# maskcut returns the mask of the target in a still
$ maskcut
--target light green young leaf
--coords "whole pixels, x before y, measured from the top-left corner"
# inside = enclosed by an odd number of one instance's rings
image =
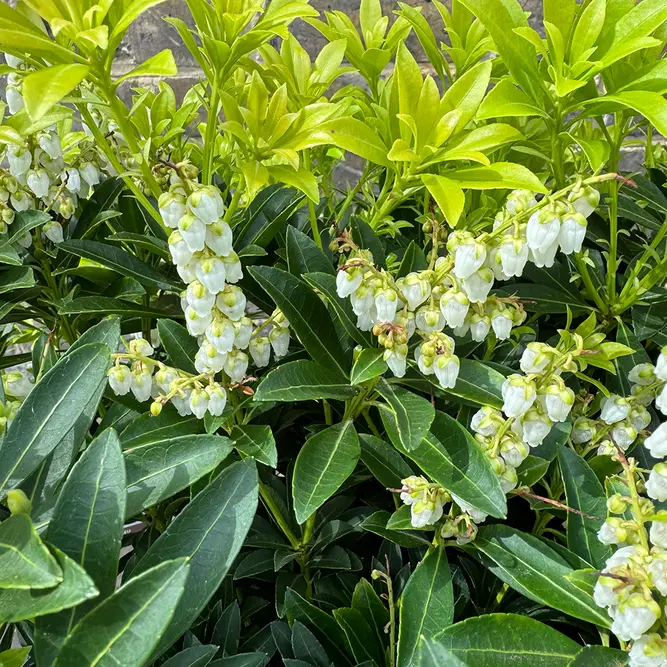
[[[299,452],[295,465],[292,483],[292,494],[294,502],[294,509],[297,521],[301,524],[336,491],[353,471],[360,456],[358,437],[351,421],[346,421],[319,432],[309,438]]]
[[[443,213],[450,227],[454,228],[458,223],[463,212],[465,204],[465,195],[461,187],[454,181],[446,177],[432,174],[426,174],[422,175],[422,181],[437,204]]]
[[[444,114],[450,111],[457,110],[460,114],[454,133],[461,131],[476,114],[488,89],[492,66],[491,61],[484,61],[472,68],[460,77],[456,81],[447,91],[442,99],[440,111]]]
[[[582,54],[595,45],[603,27],[606,12],[607,0],[592,0],[585,8],[579,17],[576,26],[570,46],[570,53],[569,60],[570,64],[574,64],[579,61]]]
[[[117,85],[126,80],[137,77],[146,76],[172,76],[178,73],[177,66],[172,53],[170,49],[165,49],[151,57],[127,73],[116,79],[114,83]]]
[[[601,97],[585,103],[591,107],[591,113],[596,114],[604,103],[606,109],[610,109],[614,105],[632,110],[645,117],[656,129],[660,134],[667,135],[667,100],[660,94],[647,91],[627,91]]]
[[[546,193],[547,189],[535,174],[522,165],[511,163],[499,162],[493,164],[489,167],[477,167],[463,168],[456,171],[447,173],[446,176],[457,183],[460,187],[477,190],[496,189],[527,189],[536,192]]]
[[[355,118],[347,117],[324,123],[317,131],[327,135],[330,143],[340,148],[351,152],[369,161],[382,166],[391,167],[392,163],[387,157],[388,149],[374,129],[362,121]]]
[[[25,77],[22,86],[22,92],[25,103],[26,109],[32,121],[38,121],[55,105],[74,89],[87,76],[89,69],[88,65],[76,64],[68,64],[64,65],[57,65],[40,70]]]

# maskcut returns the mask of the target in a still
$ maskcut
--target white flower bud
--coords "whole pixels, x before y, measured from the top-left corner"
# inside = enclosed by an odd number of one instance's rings
[[[615,394],[611,394],[610,396],[603,399],[601,405],[601,413],[600,418],[607,424],[612,424],[623,420],[627,418],[630,410],[630,406],[626,398],[624,398]]]
[[[481,511],[473,507],[468,503],[459,497],[452,493],[451,492],[452,499],[460,508],[464,512],[470,515],[473,521],[478,524],[484,522],[488,516],[488,515]]]
[[[636,430],[628,420],[625,420],[614,424],[611,432],[611,436],[614,443],[624,451],[626,451],[631,444],[636,440],[637,434]]]
[[[100,183],[100,172],[97,166],[90,162],[85,162],[80,165],[79,170],[80,175],[91,188]]]
[[[15,115],[24,108],[25,104],[22,96],[18,89],[14,86],[7,86],[5,93],[5,97],[8,107],[10,115]]]
[[[5,374],[3,379],[6,393],[16,398],[23,398],[27,397],[33,388],[33,384],[25,373],[20,371],[12,371]]]
[[[488,267],[483,267],[462,281],[462,285],[468,297],[472,303],[481,303],[485,302],[492,287],[494,282],[494,276],[492,271]]]
[[[528,221],[526,231],[526,238],[528,247],[532,250],[545,251],[555,242],[557,242],[560,229],[560,219],[558,213],[550,206],[532,214]]]
[[[70,168],[65,171],[64,177],[65,187],[68,192],[75,194],[80,194],[82,187],[81,179],[79,171],[75,168]]]
[[[645,407],[641,405],[634,405],[631,409],[628,420],[636,431],[638,433],[645,429],[651,422],[651,415]]]
[[[591,441],[596,432],[595,423],[591,420],[584,417],[580,417],[575,420],[572,431],[571,436],[572,441],[576,444],[583,444]]]
[[[61,225],[56,221],[49,221],[44,225],[43,230],[46,237],[54,243],[60,243],[64,240],[63,233],[63,229]]]
[[[472,339],[476,342],[483,342],[488,335],[491,327],[491,321],[488,316],[474,312],[470,318],[470,331]]]
[[[406,371],[407,355],[408,350],[407,345],[403,344],[404,345],[394,345],[394,347],[390,349],[386,349],[383,354],[383,358],[394,375],[396,377],[403,377]]]
[[[625,530],[621,525],[621,520],[615,516],[606,520],[602,525],[597,534],[598,539],[601,543],[609,545],[621,544],[626,540],[627,534]]]
[[[171,399],[172,404],[173,404],[180,416],[186,416],[192,414],[190,403],[190,397],[191,391],[189,388],[182,390]]]
[[[528,446],[514,436],[508,433],[502,440],[500,444],[500,454],[507,465],[517,469],[528,455],[529,451]]]
[[[647,568],[651,576],[653,586],[658,589],[658,590],[662,596],[667,596],[667,562],[664,554],[656,554],[653,559],[649,564]]]
[[[520,367],[523,372],[527,374],[541,374],[545,369],[551,360],[552,356],[553,348],[545,344],[537,342],[530,342],[527,346],[522,355],[520,362]]]
[[[559,244],[562,252],[567,255],[576,252],[580,252],[585,238],[587,226],[586,218],[581,213],[572,213],[565,216],[561,224],[558,239]]]
[[[350,300],[354,313],[358,316],[368,313],[375,305],[374,289],[362,283],[350,296]]]
[[[528,190],[514,190],[509,194],[504,206],[505,210],[512,215],[525,211],[537,205],[537,202],[532,192]]]
[[[416,328],[425,333],[441,332],[445,325],[445,319],[440,311],[437,307],[429,305],[425,305],[418,310],[415,317]]]
[[[568,199],[575,210],[586,218],[590,216],[599,204],[600,198],[600,192],[589,186],[574,190],[568,195]]]
[[[512,423],[512,430],[518,434],[527,445],[534,447],[540,446],[550,432],[554,423],[539,409],[533,407]]]
[[[271,331],[269,335],[269,339],[275,355],[278,358],[285,356],[288,352],[290,340],[290,330],[281,326],[276,326]]]
[[[358,315],[357,320],[357,328],[363,331],[371,331],[373,327],[377,320],[377,315],[375,305],[373,305],[371,309],[365,312]]]
[[[165,225],[170,228],[177,229],[180,219],[186,214],[185,197],[177,193],[170,192],[166,192],[161,194],[158,200],[159,211]]]
[[[628,380],[632,383],[642,386],[647,386],[651,384],[655,381],[655,367],[649,363],[641,363],[634,366],[628,374]],[[665,366],[665,371],[667,371],[667,363]]]
[[[503,410],[506,416],[511,417],[516,417],[521,415],[528,411],[533,404],[536,398],[536,391],[533,383],[520,375],[515,374],[508,377],[504,382],[502,386],[502,394],[504,402],[503,406]]]
[[[547,386],[542,395],[544,398],[544,404],[548,415],[551,420],[555,422],[561,422],[566,421],[573,406],[574,402],[574,392],[560,383],[554,383]]]
[[[124,395],[129,392],[132,384],[132,375],[130,371],[126,366],[120,365],[113,367],[108,374],[110,388],[118,395]]]
[[[651,523],[651,527],[649,533],[649,539],[654,546],[663,549],[667,549],[667,523],[663,521],[653,520]]]
[[[663,501],[667,500],[667,463],[657,463],[653,468],[646,483],[646,491],[648,496],[655,500]]]
[[[206,390],[209,396],[208,411],[213,416],[220,416],[223,414],[225,406],[226,406],[227,398],[226,390],[219,384],[216,383],[209,386]]]
[[[17,212],[21,212],[30,209],[34,208],[35,204],[33,198],[26,193],[22,191],[17,191],[11,195],[10,202],[13,207]]]
[[[205,248],[206,229],[206,225],[198,218],[191,214],[186,214],[179,220],[178,227],[183,239],[186,243],[191,252],[201,251]]]
[[[226,222],[219,221],[205,227],[205,244],[210,249],[218,256],[227,256],[232,250],[233,233],[230,227]]]
[[[187,199],[187,207],[193,215],[194,215],[206,225],[212,224],[220,219],[224,212],[224,205],[219,190],[213,186],[203,186],[191,193]]]
[[[451,287],[441,298],[440,301],[440,308],[443,316],[448,326],[453,329],[463,325],[469,309],[470,301],[466,294]]]
[[[667,456],[667,422],[664,422],[648,437],[644,440],[644,445],[649,451],[654,458],[661,459]]]
[[[238,349],[242,350],[247,348],[254,328],[252,321],[248,317],[244,316],[233,323],[235,330],[234,344]]]
[[[216,296],[208,291],[204,285],[198,281],[194,281],[188,286],[186,294],[187,301],[189,305],[198,315],[203,317],[208,316],[211,312],[216,299]]]
[[[458,357],[454,355],[440,354],[435,357],[433,365],[433,371],[437,378],[440,385],[445,389],[453,388],[456,384],[459,372],[460,366]]]
[[[629,653],[629,667],[665,667],[667,664],[667,654],[665,651],[665,642],[658,633],[644,635],[634,642]]]
[[[147,357],[153,356],[155,350],[151,344],[146,340],[142,337],[137,337],[129,342],[129,349],[131,353],[136,354]]]
[[[518,477],[515,468],[511,465],[507,464],[504,470],[500,475],[499,480],[501,487],[504,493],[507,494],[517,486],[518,482]]]
[[[495,436],[504,421],[501,412],[489,406],[484,406],[472,415],[470,427],[473,431],[487,437],[491,437]]]
[[[219,352],[214,346],[209,343],[204,343],[199,349],[195,358],[195,368],[199,373],[220,372],[224,367],[227,361],[227,354]]]
[[[225,276],[226,278],[225,264],[218,257],[208,257],[197,262],[195,271],[199,281],[213,296],[225,288]]]
[[[52,160],[56,160],[62,157],[62,149],[60,139],[57,133],[53,132],[54,133],[43,134],[38,141],[41,148]]]
[[[357,266],[343,271],[343,269],[337,273],[336,279],[337,293],[340,298],[345,298],[349,296],[358,289],[361,284],[363,277],[362,271]]]
[[[42,169],[38,169],[34,170],[30,170],[27,174],[27,184],[29,188],[35,196],[41,199],[47,197],[49,193],[50,183],[48,173]]]
[[[217,295],[216,302],[217,308],[233,321],[239,320],[245,312],[246,304],[246,297],[240,288],[232,285],[227,285],[224,290]]]
[[[509,339],[514,322],[508,311],[495,311],[492,315],[491,322],[492,327],[495,334],[499,340],[504,340]]]
[[[17,179],[21,179],[29,171],[32,161],[32,155],[28,150],[18,147],[11,147],[6,153],[9,164],[9,171],[12,176]]]
[[[150,369],[142,366],[139,366],[132,371],[132,377],[131,390],[137,401],[142,402],[146,401],[151,397],[152,381],[152,375]]]

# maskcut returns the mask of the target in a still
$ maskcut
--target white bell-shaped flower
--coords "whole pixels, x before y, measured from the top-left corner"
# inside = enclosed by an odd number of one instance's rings
[[[473,239],[470,239],[465,242],[457,245],[455,252],[455,262],[453,271],[457,278],[467,278],[477,271],[482,267],[486,259],[487,252],[484,244],[480,243]]]
[[[650,436],[645,439],[644,445],[649,451],[652,457],[659,459],[667,457],[667,422],[663,422]]]
[[[484,303],[487,299],[489,293],[494,284],[494,276],[492,271],[488,267],[483,267],[465,279],[461,281],[463,287],[471,303]]]
[[[191,252],[201,251],[205,248],[206,230],[206,225],[198,218],[191,214],[186,213],[179,221],[178,228],[183,239],[186,243]]]
[[[508,277],[521,276],[527,262],[529,254],[529,248],[524,239],[511,236],[505,236],[499,246],[498,253],[501,261],[503,273]]]
[[[408,348],[406,344],[400,345],[396,344],[393,348],[384,350],[383,358],[395,377],[404,377],[406,370]]]
[[[200,373],[214,373],[219,372],[223,369],[227,359],[227,354],[219,352],[214,346],[206,341],[199,349],[195,358],[195,368]]]
[[[452,288],[443,294],[440,300],[440,309],[445,320],[448,326],[453,329],[463,325],[470,306],[470,300],[466,294],[454,288]]]
[[[456,384],[460,368],[460,363],[457,356],[448,354],[438,354],[435,358],[432,367],[435,374],[441,387],[445,389],[453,388]]]
[[[166,192],[161,194],[158,200],[159,211],[163,221],[168,228],[176,229],[180,220],[186,213],[185,198],[183,195],[172,192]]]
[[[554,208],[550,206],[531,215],[528,221],[526,231],[526,239],[528,247],[532,250],[545,251],[555,242],[557,242],[560,229],[560,217]]]
[[[232,252],[233,234],[231,229],[227,222],[219,221],[209,225],[205,229],[205,243],[208,248],[213,251],[216,255],[224,257]]]
[[[507,417],[517,417],[528,411],[535,401],[536,397],[536,391],[533,382],[522,376],[517,374],[513,374],[504,381],[501,391],[503,399],[503,411]]]
[[[187,416],[192,414],[190,403],[191,388],[180,389],[179,393],[171,398],[171,402],[176,409],[180,416]]]
[[[186,296],[189,306],[200,316],[206,316],[211,314],[216,298],[216,296],[207,290],[205,286],[200,281],[194,281],[187,288]]]
[[[290,340],[290,329],[280,326],[274,326],[269,335],[269,339],[275,355],[278,358],[285,356],[288,352]]]
[[[25,192],[21,191],[16,192],[11,194],[10,198],[10,202],[13,207],[17,212],[21,212],[30,209],[34,208],[35,204],[33,199],[30,195]]]
[[[628,374],[628,379],[631,383],[640,385],[641,386],[647,386],[653,383],[656,377],[655,368],[651,363],[640,363],[633,367]]]
[[[656,398],[655,402],[655,406],[663,415],[667,415],[667,383],[662,389]]]
[[[23,97],[19,91],[15,86],[7,86],[5,92],[5,99],[7,103],[10,115],[14,115],[20,112],[25,107],[25,103]]]
[[[500,340],[506,340],[510,338],[512,328],[514,323],[509,310],[501,310],[503,311],[493,310],[491,318],[491,325],[496,336]]]
[[[357,315],[357,328],[363,331],[370,331],[373,327],[377,320],[377,314],[376,309],[374,303],[370,310],[366,311]]]
[[[430,296],[431,288],[429,281],[421,277],[419,273],[412,272],[403,278],[397,280],[396,285],[406,301],[410,310],[415,310]]]
[[[118,395],[125,395],[130,391],[132,384],[132,375],[129,368],[123,365],[117,365],[110,370],[108,375],[109,379],[109,384],[112,390]]]
[[[531,408],[513,422],[512,429],[515,433],[521,437],[522,441],[531,447],[536,447],[540,445],[548,435],[553,427],[553,423],[542,410],[535,408]]]
[[[501,412],[489,406],[484,406],[472,415],[470,427],[473,431],[487,437],[491,437],[495,436],[504,421]]]
[[[660,615],[660,608],[654,600],[649,601],[640,593],[632,595],[627,601],[620,604],[616,610],[614,619],[610,630],[620,639],[627,641],[640,639],[654,624]]]
[[[209,406],[210,398],[208,392],[204,389],[195,389],[191,392],[190,399],[190,408],[193,414],[199,419],[203,419]]]
[[[219,383],[215,383],[208,386],[206,390],[209,396],[208,411],[213,416],[220,416],[223,414],[225,406],[226,406],[227,398],[226,390]]]
[[[79,171],[75,168],[70,168],[66,170],[64,176],[65,188],[70,192],[74,194],[80,194],[82,188],[81,177]]]
[[[627,419],[613,425],[611,436],[613,442],[625,452],[629,447],[637,439],[637,431]]]
[[[632,405],[628,419],[630,423],[638,433],[645,429],[652,421],[651,415],[645,407],[641,405]]]
[[[558,238],[559,245],[562,252],[567,255],[574,252],[576,253],[581,251],[582,245],[585,238],[587,226],[587,220],[581,213],[568,213],[562,220]]]
[[[219,353],[226,353],[232,350],[235,341],[236,331],[233,323],[228,319],[223,317],[217,316],[212,321],[206,331],[206,337],[210,344],[214,346]]]
[[[487,315],[474,312],[470,318],[470,331],[472,339],[476,342],[483,342],[488,335],[491,328],[491,320]]]
[[[556,256],[558,249],[558,239],[545,249],[536,249],[530,251],[529,256],[532,262],[539,268],[550,268],[554,265]]]
[[[574,392],[565,386],[562,382],[555,382],[546,387],[539,397],[543,399],[546,411],[550,419],[555,422],[563,422],[567,420],[574,403]]]
[[[571,434],[572,441],[576,444],[583,444],[591,441],[596,432],[595,422],[584,417],[579,417],[574,422]]]
[[[53,132],[47,133],[40,136],[38,142],[41,148],[52,160],[56,160],[62,156],[62,149],[60,139],[57,133]]]
[[[513,434],[508,434],[508,436],[504,437],[500,444],[499,452],[506,464],[515,468],[519,467],[529,454],[529,446],[520,440]]]
[[[44,198],[49,195],[50,181],[48,173],[44,169],[28,170],[26,181],[29,188],[37,198]]]
[[[600,195],[599,191],[589,186],[584,186],[586,187],[574,189],[568,196],[568,200],[576,211],[587,218],[593,213],[599,204],[600,199]]]
[[[445,320],[439,308],[431,304],[428,304],[421,307],[417,312],[415,316],[415,323],[417,329],[425,333],[441,332],[445,325]]]
[[[149,369],[143,365],[139,368],[132,371],[132,379],[131,390],[137,401],[142,402],[146,401],[151,397],[152,381],[152,375]]]
[[[9,171],[12,176],[17,179],[22,179],[27,173],[30,168],[32,161],[32,154],[28,150],[18,147],[13,147],[6,152],[6,154],[9,164]]]
[[[246,297],[240,288],[232,285],[227,285],[224,290],[217,295],[216,302],[217,308],[233,321],[239,320],[245,312],[246,304]]]
[[[663,501],[667,500],[667,463],[661,463],[656,464],[651,471],[648,479],[646,483],[646,491],[648,496],[655,500]]]
[[[499,476],[499,480],[501,488],[505,494],[506,494],[513,490],[518,485],[518,476],[515,468],[511,464],[506,464],[505,468]]]
[[[243,315],[239,320],[233,322],[235,331],[234,346],[240,350],[244,350],[248,347],[251,336],[254,330],[254,326],[251,319]]]
[[[178,267],[183,267],[187,265],[192,258],[193,254],[180,232],[176,231],[169,236],[168,242],[169,248],[173,263]]]
[[[657,520],[653,520],[651,523],[651,527],[649,533],[649,538],[651,542],[655,547],[659,547],[661,549],[667,549],[667,522]]]
[[[529,342],[522,354],[520,362],[520,367],[523,372],[527,374],[542,374],[553,357],[552,353],[553,348],[545,344],[537,342]]]
[[[603,399],[601,405],[601,413],[600,418],[607,424],[613,424],[621,421],[627,418],[630,410],[630,406],[628,402],[625,398],[615,394],[611,394],[610,396]]]
[[[663,347],[658,357],[655,369],[655,374],[657,378],[663,381],[667,381],[667,347]]]
[[[634,642],[629,652],[629,667],[665,667],[667,664],[667,654],[665,650],[665,642],[658,633],[644,635]]]
[[[203,316],[199,315],[191,306],[187,306],[184,312],[185,316],[186,327],[191,335],[196,336],[203,335],[210,324],[212,320],[211,314]]]
[[[200,283],[212,294],[216,294],[224,289],[225,285],[225,265],[222,260],[217,257],[210,257],[198,261],[196,267],[196,276]]]
[[[340,298],[345,298],[349,296],[358,289],[361,284],[363,277],[362,271],[357,266],[346,270],[342,270],[337,273],[336,279],[337,293]]]
[[[237,350],[233,350],[228,356],[224,369],[225,371],[232,381],[237,383],[242,382],[245,376],[249,360],[246,354]]]
[[[84,180],[91,188],[100,183],[100,171],[96,165],[90,162],[85,162],[80,165],[79,170],[81,176]]]
[[[184,283],[189,284],[197,279],[196,271],[198,264],[198,259],[193,258],[185,265],[176,265],[177,272]],[[191,253],[184,241],[183,244],[188,253]]]
[[[242,265],[238,256],[235,252],[232,251],[222,258],[225,267],[226,281],[230,283],[236,283],[243,278],[243,274]]]
[[[269,365],[271,346],[268,337],[256,336],[250,340],[249,346],[248,350],[255,366],[260,368]]]
[[[205,225],[209,225],[219,220],[222,216],[224,212],[224,204],[219,190],[213,186],[204,186],[198,188],[187,197],[187,207],[192,214],[202,221]]]
[[[63,233],[63,229],[59,222],[55,221],[50,221],[45,224],[43,228],[44,233],[46,237],[54,243],[61,243],[64,238]]]
[[[504,206],[505,210],[512,215],[518,214],[531,208],[537,205],[537,202],[532,192],[528,190],[514,190],[509,194]]]
[[[28,396],[34,386],[25,372],[17,371],[10,371],[5,374],[3,380],[6,393],[16,398],[24,398]]]
[[[350,296],[350,300],[354,313],[359,316],[370,311],[375,305],[374,289],[362,283]]]

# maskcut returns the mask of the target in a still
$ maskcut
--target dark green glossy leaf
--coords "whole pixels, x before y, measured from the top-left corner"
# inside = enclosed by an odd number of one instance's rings
[[[188,435],[150,442],[127,448],[123,451],[127,478],[127,501],[126,516],[131,517],[184,489],[217,467],[220,462],[231,452],[232,444],[228,438],[219,435]]]
[[[100,343],[106,345],[111,353],[117,352],[121,333],[120,322],[120,318],[116,317],[109,317],[102,320],[85,331],[67,350],[64,354],[70,354],[75,350],[84,345],[90,343]]]
[[[412,240],[406,249],[402,259],[397,273],[397,277],[403,277],[412,272],[424,270],[428,268],[428,262],[423,250]]]
[[[602,543],[596,536],[607,516],[607,509],[605,492],[597,477],[586,461],[569,447],[560,445],[558,457],[565,489],[567,505],[589,516],[585,516],[572,512],[567,512],[567,547],[594,567],[602,569],[611,552],[610,546]]]
[[[295,465],[292,483],[292,493],[296,518],[300,525],[336,491],[353,471],[360,456],[358,437],[351,421],[347,421],[330,427],[311,436],[300,450]]]
[[[82,619],[67,638],[54,663],[55,667],[68,667],[75,665],[82,667],[110,667],[120,665],[127,667],[139,667],[144,664],[172,617],[183,592],[188,573],[187,558],[165,561],[129,581]],[[137,641],[137,637],[141,637],[143,641]]]
[[[383,665],[384,655],[383,647],[376,642],[374,632],[371,627],[366,621],[361,612],[355,609],[342,607],[333,610],[333,616],[344,631],[350,646],[353,655],[357,662],[361,663],[368,660],[378,665]]]
[[[61,568],[37,534],[29,517],[24,514],[15,514],[0,523],[0,584],[1,588],[34,589],[46,589],[57,585],[64,578]]]
[[[383,358],[384,350],[376,348],[367,348],[362,350],[353,365],[350,375],[350,384],[357,385],[381,375],[389,368]]]
[[[192,373],[196,373],[194,363],[195,357],[199,347],[196,338],[190,335],[185,327],[172,320],[166,319],[159,319],[157,323],[158,334],[161,342],[169,358],[170,363],[177,368]]]
[[[32,267],[25,266],[16,266],[5,269],[0,269],[0,294],[4,294],[15,290],[31,288],[36,284]]]
[[[135,418],[120,434],[120,441],[123,449],[134,448],[146,444],[165,442],[179,436],[202,433],[202,422],[193,415],[181,417],[171,405],[167,404],[156,418],[150,414],[143,414]]]
[[[233,655],[238,652],[239,638],[241,631],[241,617],[240,608],[238,602],[234,601],[224,610],[214,628],[211,638],[214,643],[218,646],[223,655]]]
[[[32,209],[24,211],[16,212],[14,220],[7,233],[7,243],[11,244],[15,242],[27,232],[35,228],[43,225],[52,218],[48,213]]]
[[[512,614],[490,614],[468,619],[447,628],[437,639],[438,644],[458,658],[468,667],[548,667],[566,667],[580,649],[580,645],[548,626],[528,617]]]
[[[157,237],[144,234],[139,234],[131,232],[119,232],[107,237],[108,241],[123,243],[139,248],[148,250],[155,255],[167,261],[171,261],[171,257],[167,242]]]
[[[638,339],[630,329],[620,320],[617,326],[616,341],[633,349],[633,353],[613,359],[612,362],[616,370],[616,374],[608,376],[608,386],[611,390],[624,396],[630,396],[632,384],[628,378],[629,373],[635,365],[642,363],[651,363],[651,360]]]
[[[388,646],[388,637],[384,630],[389,620],[389,612],[376,592],[370,582],[363,577],[356,585],[352,597],[352,607],[361,613],[364,618],[373,631],[377,642],[380,647],[384,647]]]
[[[218,588],[242,546],[253,519],[258,501],[257,473],[254,462],[250,458],[228,467],[196,496],[150,547],[133,572],[133,577],[168,558],[189,557],[190,572],[184,594],[171,621],[154,653],[154,658],[165,651],[192,623]]]
[[[268,373],[258,387],[254,397],[254,401],[292,401],[322,399],[330,399],[345,400],[352,397],[357,391],[342,375],[313,361],[307,360],[298,360],[282,364]]]
[[[370,225],[358,217],[354,216],[350,221],[350,225],[354,241],[359,247],[369,250],[373,256],[374,263],[385,269],[386,261],[385,250],[382,242],[370,226]]]
[[[430,427],[435,415],[435,410],[429,401],[414,393],[390,383],[383,379],[376,385],[376,391],[387,401],[387,407],[380,411],[383,423],[392,443],[409,451],[418,447],[422,439]]]
[[[520,486],[532,486],[544,476],[549,468],[550,462],[542,458],[529,455],[521,464],[517,469],[518,481]]]
[[[330,661],[324,649],[313,633],[307,627],[297,620],[292,627],[292,636],[291,641],[293,654],[296,660],[301,660],[314,667],[329,667]]]
[[[360,525],[360,528],[378,535],[400,546],[409,548],[429,546],[431,544],[430,540],[423,536],[417,531],[394,530],[387,527],[387,524],[392,515],[386,511],[377,511],[364,519]]]
[[[417,653],[421,638],[432,639],[445,628],[452,624],[454,617],[454,600],[452,580],[445,549],[441,546],[432,550],[419,564],[411,575],[400,599],[400,617],[397,667],[409,667]]]
[[[485,363],[470,359],[461,359],[459,373],[456,384],[453,388],[444,390],[447,394],[452,394],[473,405],[489,405],[500,409],[503,403],[501,389],[505,377],[499,372]]]
[[[182,319],[183,315],[176,312],[168,312],[129,301],[103,296],[86,297],[76,298],[64,304],[59,308],[59,313],[67,315],[92,315],[96,314],[105,315],[119,315],[127,317],[177,317]]]
[[[334,274],[332,262],[315,242],[315,241],[292,225],[287,227],[286,236],[286,250],[289,272],[298,277],[306,273],[315,272],[320,272]]]
[[[173,279],[140,260],[133,255],[116,247],[95,241],[83,239],[75,239],[58,244],[59,249],[79,257],[97,262],[122,275],[133,278],[143,285],[148,285],[159,289],[180,291],[183,287],[181,281]]]
[[[109,348],[101,344],[87,344],[62,357],[54,367],[42,377],[20,408],[0,447],[0,468],[3,472],[0,478],[0,497],[27,477],[55,447],[70,430],[105,377],[109,362]]]
[[[269,549],[258,549],[250,552],[240,561],[234,572],[234,580],[239,580],[245,578],[253,577],[266,572],[272,572],[274,569],[274,551]]]
[[[591,597],[580,590],[566,579],[566,575],[572,572],[572,568],[558,553],[536,537],[522,532],[507,526],[498,524],[490,526],[481,526],[473,545],[491,561],[488,567],[490,571],[521,594],[541,604],[552,607],[577,618],[605,627],[610,626],[610,620],[605,611],[597,606]]]
[[[57,612],[72,607],[98,595],[98,591],[92,580],[80,566],[57,549],[53,547],[53,555],[62,571],[63,577],[62,582],[52,588],[36,589],[20,589],[14,588],[0,589],[0,622],[16,622],[26,619],[30,619]]]
[[[294,276],[277,268],[267,266],[249,267],[250,274],[267,293],[288,319],[293,330],[314,361],[326,367],[332,368],[346,377],[349,362],[345,359],[330,316],[325,306],[309,286]]]
[[[591,307],[568,293],[557,291],[550,286],[527,283],[518,283],[500,289],[495,292],[498,296],[516,296],[521,300],[526,311],[544,314],[566,313],[568,308],[576,314],[580,314],[586,311],[592,311]]]
[[[163,663],[162,667],[206,667],[217,653],[218,647],[214,645],[196,645],[187,648]]]
[[[234,656],[228,656],[210,663],[210,667],[262,667],[266,664],[267,656],[264,652],[254,652],[252,653],[241,653]]]
[[[361,459],[378,481],[386,488],[400,488],[402,479],[414,474],[413,470],[397,451],[380,438],[367,434],[360,434],[359,439],[361,450]]]
[[[72,232],[72,238],[83,238],[94,226],[94,221],[101,211],[109,209],[114,203],[124,186],[123,181],[119,178],[111,178],[105,180],[95,188],[91,198],[87,200]]]
[[[263,425],[251,425],[234,426],[231,435],[233,441],[233,445],[239,452],[273,468],[277,468],[277,450],[274,438],[270,427]]]
[[[626,667],[628,664],[628,654],[621,650],[609,648],[601,646],[585,646],[566,667]]]

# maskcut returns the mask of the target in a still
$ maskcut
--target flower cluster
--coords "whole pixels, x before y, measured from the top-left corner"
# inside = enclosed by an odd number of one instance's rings
[[[51,212],[56,218],[46,223],[42,230],[46,238],[56,243],[63,240],[63,224],[70,219],[76,210],[79,200],[88,198],[106,173],[113,174],[113,169],[99,153],[90,137],[84,133],[72,131],[60,134],[54,125],[40,130],[33,135],[23,138],[16,135],[16,143],[7,144],[4,151],[4,168],[0,169],[0,233],[4,233],[13,222],[17,212],[29,210],[40,210]],[[26,72],[26,66],[20,59],[6,55],[7,63],[15,70],[8,75],[6,97],[9,114],[15,114],[22,110],[24,105],[20,91],[21,81]],[[32,242],[31,233],[25,232],[14,243],[19,247],[28,248]]]
[[[10,425],[22,403],[31,391],[34,385],[34,380],[31,379],[27,372],[20,370],[16,370],[3,373],[1,377],[4,399],[0,401],[0,434],[2,434]]]
[[[257,329],[250,318],[246,316],[246,297],[236,284],[243,276],[240,259],[233,249],[231,228],[224,218],[225,208],[219,190],[213,186],[203,186],[196,182],[196,170],[190,165],[182,165],[173,179],[171,189],[159,198],[159,209],[165,225],[174,230],[169,237],[169,249],[179,274],[188,287],[182,297],[182,304],[189,333],[199,338],[200,345],[196,358],[195,366],[200,373],[215,373],[223,371],[235,383],[241,382],[246,374],[250,358],[243,350],[248,350],[256,366],[261,367],[268,365],[272,348],[277,359],[287,353],[290,339],[289,323],[280,311],[275,311],[269,319]],[[269,335],[260,335],[270,326]]]
[[[440,528],[441,536],[446,539],[455,538],[457,545],[466,544],[473,540],[477,533],[476,524],[484,521],[487,515],[477,510],[454,494],[420,476],[412,476],[401,480],[400,499],[411,508],[411,525],[416,528],[422,528],[435,524],[445,517]],[[444,507],[447,503],[451,503],[448,514],[444,516]]]
[[[401,377],[405,374],[410,340],[416,332],[423,340],[415,348],[415,360],[424,375],[435,374],[440,385],[445,389],[453,387],[458,377],[459,360],[455,353],[454,339],[442,332],[447,326],[456,338],[469,334],[474,341],[483,342],[492,331],[499,341],[509,338],[513,327],[523,324],[526,314],[517,299],[489,295],[495,281],[521,276],[527,262],[532,261],[538,266],[552,267],[558,248],[567,254],[580,251],[586,230],[587,219],[599,202],[599,192],[588,186],[575,185],[561,192],[559,197],[547,198],[538,203],[532,193],[518,190],[510,194],[491,231],[475,236],[468,231],[453,231],[446,240],[447,256],[437,256],[446,231],[429,220],[424,229],[433,236],[429,268],[395,279],[390,272],[376,267],[371,252],[356,246],[347,233],[335,245],[340,252],[349,251],[337,274],[337,293],[340,298],[349,298],[360,329],[373,332],[385,350],[384,357],[394,375]]]
[[[624,452],[650,422],[650,416],[645,406],[654,401],[660,412],[667,415],[667,349],[663,349],[655,366],[645,363],[635,366],[629,375],[633,385],[631,394],[628,398],[612,395],[603,401],[599,420],[574,423],[580,440],[586,432],[586,442],[602,440],[601,449],[622,463],[624,469],[617,487],[622,489],[607,499],[609,516],[598,532],[600,542],[619,547],[606,563],[594,589],[594,599],[599,606],[606,608],[613,621],[611,629],[622,641],[633,641],[630,656],[630,667],[667,667],[667,639],[658,622],[664,612],[667,595],[667,511],[656,509],[655,502],[667,501],[667,464],[661,460],[649,470],[641,469],[633,458],[626,459]],[[664,459],[667,455],[667,423],[662,423],[643,442],[653,458]],[[639,495],[643,490],[648,497]]]

